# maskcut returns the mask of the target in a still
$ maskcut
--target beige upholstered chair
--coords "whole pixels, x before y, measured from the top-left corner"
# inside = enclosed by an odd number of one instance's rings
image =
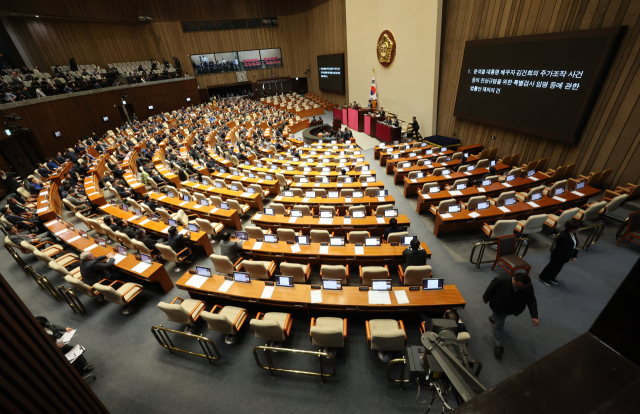
[[[93,289],[93,287],[86,284],[76,277],[67,275],[68,276],[64,276],[64,280],[68,283],[73,287],[74,287],[80,292],[87,296],[92,297],[98,296],[100,293]]]
[[[101,226],[107,235],[109,239],[118,244],[122,241],[120,239],[117,235],[111,228],[104,224],[101,224]]]
[[[442,172],[447,168],[444,167],[437,167],[439,168],[435,168],[432,173],[433,176],[442,176]]]
[[[490,203],[495,206],[499,207],[504,206],[505,200],[509,198],[513,198],[517,195],[515,191],[503,191],[499,196],[497,199],[489,198]]]
[[[244,214],[251,209],[250,208],[247,204],[240,205],[240,203],[236,200],[231,199],[227,199],[226,201],[229,205],[230,209],[237,210],[239,215],[243,215]]]
[[[237,340],[237,334],[240,330],[248,315],[246,310],[242,308],[231,306],[225,306],[215,305],[210,312],[204,312],[200,315],[202,319],[206,321],[208,328],[213,331],[226,334],[225,343],[232,344]]]
[[[301,211],[304,218],[305,217],[313,216],[313,211],[308,206],[304,205],[297,205],[292,208],[292,212],[294,210]]]
[[[343,348],[346,340],[347,332],[347,319],[332,317],[320,317],[318,318],[312,318],[310,325],[310,338],[312,345],[324,348],[324,351],[333,355],[335,354],[334,348]]]
[[[242,266],[247,273],[249,273],[251,279],[264,280],[269,280],[274,274],[276,267],[275,261],[255,261],[251,259],[249,260],[245,260],[242,262]]]
[[[448,200],[443,200],[439,202],[438,206],[432,205],[429,209],[430,212],[435,215],[439,214],[443,214],[448,212],[448,208],[449,206],[457,204],[457,200],[453,199],[446,199]]]
[[[62,199],[62,201],[69,210],[75,215],[75,213],[82,213],[87,211],[91,209],[89,207],[84,204],[77,206],[73,205],[70,201],[65,198],[66,199]]]
[[[422,286],[422,279],[429,278],[433,278],[432,272],[432,268],[430,265],[416,266],[409,266],[404,270],[402,269],[402,265],[398,265],[398,272],[400,279],[401,283],[406,286]]]
[[[527,218],[527,220],[519,220],[515,228],[515,231],[523,235],[534,233],[541,232],[544,224],[548,218],[548,214],[539,214],[537,215],[532,215]]]
[[[171,303],[160,302],[157,307],[166,314],[168,320],[174,322],[187,325],[184,331],[185,332],[193,334],[196,329],[195,323],[205,308],[206,304],[202,301],[191,299],[187,299],[185,300],[179,297],[175,297]],[[179,303],[174,303],[179,300]]]
[[[129,249],[133,250],[137,250],[137,248],[133,243],[133,242],[126,234],[119,231],[114,232],[120,240],[123,245]]]
[[[567,184],[567,180],[562,180],[555,182],[552,186],[544,189],[543,192],[544,195],[550,195],[552,196],[555,192],[556,189],[560,187],[565,187],[565,191],[566,190]]]
[[[545,187],[546,186],[543,185],[531,188],[526,192],[520,192],[516,194],[516,197],[518,201],[531,201],[531,198],[533,194],[538,193],[543,193]]]
[[[247,234],[250,239],[260,239],[264,240],[265,233],[266,234],[272,234],[271,230],[269,229],[265,231],[261,228],[256,226],[245,226],[245,230]]]
[[[348,284],[349,280],[349,266],[337,265],[328,265],[322,264],[320,269],[320,273],[321,279],[337,279],[341,280],[343,285]]]
[[[370,237],[370,233],[366,231],[352,231],[347,234],[347,242],[350,244],[354,244],[359,243],[364,244],[365,238]]]
[[[433,182],[429,183],[425,183],[422,188],[423,189],[418,189],[418,192],[424,194],[428,194],[429,192],[429,188],[432,187],[436,187],[440,186],[437,184],[439,183]]]
[[[398,321],[392,319],[373,319],[366,322],[367,343],[371,350],[378,350],[378,357],[384,362],[389,362],[390,356],[384,351],[399,351],[403,350],[406,343],[406,333],[402,319]]]
[[[395,207],[394,206],[393,204],[384,204],[386,205],[381,205],[377,206],[375,211],[374,215],[384,215],[384,212],[387,210],[391,210]]]
[[[185,259],[193,252],[189,248],[185,248],[180,252],[175,252],[170,246],[163,244],[159,243],[155,246],[160,252],[163,259],[169,261],[176,263],[175,271],[178,272],[183,270],[180,266],[181,263],[185,262],[186,265],[191,262]],[[179,256],[184,253],[186,252],[189,253],[181,257]]]
[[[143,288],[141,285],[133,283],[126,283],[119,281],[112,281],[104,278],[103,280],[93,285],[93,289],[101,294],[108,301],[123,306],[122,314],[130,314],[134,309],[131,303],[135,297],[141,293]],[[113,286],[121,283],[121,286],[116,290]]]
[[[513,234],[516,226],[519,222],[516,220],[498,220],[494,225],[490,225],[485,223],[482,228],[486,235],[495,240],[496,239],[501,236]],[[493,244],[491,247],[493,248]]]
[[[310,238],[312,243],[329,243],[330,239],[330,238],[333,233],[330,234],[327,230],[316,230],[314,229],[310,231]]]
[[[302,284],[307,283],[311,272],[311,265],[309,264],[306,265],[293,263],[288,263],[285,261],[280,264],[280,271],[283,276],[289,276],[293,277],[293,282]]]
[[[470,211],[473,211],[477,209],[478,203],[485,202],[487,201],[487,197],[483,195],[481,196],[475,196],[470,198],[467,202],[468,203],[463,203],[463,207]]]
[[[362,205],[357,205],[355,206],[350,206],[348,209],[348,211],[349,215],[353,216],[353,213],[356,211],[361,211],[365,213],[366,215],[366,207]]]
[[[387,243],[401,243],[403,237],[409,236],[409,233],[405,231],[390,233],[388,237]]]
[[[383,266],[359,266],[360,274],[360,282],[361,286],[372,286],[372,279],[389,279],[390,277],[388,265]]]
[[[143,243],[135,239],[134,239],[130,241],[132,244],[139,253],[145,254],[149,255],[153,257],[154,255],[151,250],[146,247]]]
[[[272,312],[264,314],[262,312],[258,312],[256,318],[250,321],[250,325],[254,332],[256,338],[274,342],[283,342],[289,337],[292,324],[292,319],[290,313]]]
[[[283,241],[291,241],[295,242],[296,240],[296,236],[302,235],[301,231],[297,233],[293,230],[292,229],[278,228],[277,230],[278,240]]]
[[[353,195],[354,190],[352,189],[342,189],[340,192],[340,197],[344,198],[347,197],[352,197]]]
[[[242,268],[242,263],[243,259],[239,258],[235,264],[226,256],[214,254],[211,254],[209,257],[213,265],[215,272],[225,274],[231,275]]]
[[[476,164],[476,169],[484,168],[488,168],[489,166],[489,160],[487,159],[480,159]]]
[[[200,230],[210,235],[212,239],[217,234],[224,229],[224,225],[220,223],[216,223],[200,218],[196,218],[194,222],[198,225]]]
[[[599,215],[601,210],[607,205],[607,201],[600,201],[584,206],[575,214],[573,218],[583,223],[587,221],[591,221],[596,219]]]
[[[156,212],[160,218],[160,219],[164,224],[168,224],[168,220],[173,218],[172,217],[172,216],[166,209],[159,207],[157,209],[156,207]]]
[[[273,202],[269,204],[268,208],[272,208],[274,210],[274,214],[284,215],[287,214],[287,210],[284,205],[280,203],[275,203]]]
[[[626,194],[616,195],[617,193],[610,192],[605,192],[605,197],[601,200],[609,202],[599,211],[599,214],[609,214],[618,209],[622,203],[626,201],[629,196]],[[616,196],[609,200],[608,201],[606,197],[612,194]]]
[[[549,214],[544,224],[554,230],[552,237],[563,228],[566,222],[570,220],[579,212],[579,208],[576,207],[562,211],[559,211],[554,214]]]
[[[66,276],[70,276],[75,279],[80,279],[81,277],[80,270],[80,266],[76,267],[70,271],[66,269],[66,267],[54,260],[48,263],[48,267],[55,271],[63,277]]]

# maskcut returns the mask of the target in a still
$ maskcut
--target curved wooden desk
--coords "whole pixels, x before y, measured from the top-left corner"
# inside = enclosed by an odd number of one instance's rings
[[[439,184],[441,188],[447,184],[452,185],[457,179],[470,178],[476,179],[489,172],[488,168],[481,168],[479,169],[475,169],[471,172],[453,172],[447,176],[428,176],[424,178],[415,180],[409,180],[406,176],[404,179],[404,195],[405,197],[416,194],[418,189],[422,189],[424,184],[434,182]],[[495,165],[496,172],[504,171],[511,167],[501,163],[500,163]]]
[[[295,197],[286,197],[279,195],[273,199],[274,202],[281,203],[286,207],[292,207],[304,205],[308,206],[311,208],[322,206],[331,206],[335,207],[338,214],[344,215],[350,206],[365,206],[368,215],[375,210],[377,206],[388,204],[394,204],[395,200],[393,196],[381,197],[373,196],[375,197],[349,198],[344,197],[332,198],[325,198],[319,197],[313,198]]]
[[[234,227],[238,230],[243,229],[239,218],[239,214],[235,209],[226,210],[211,206],[194,207],[198,205],[196,202],[185,202],[177,198],[168,197],[164,194],[160,194],[153,192],[149,192],[148,194],[157,204],[168,206],[173,210],[183,209],[188,214],[195,214],[199,217],[210,221],[214,221]]]

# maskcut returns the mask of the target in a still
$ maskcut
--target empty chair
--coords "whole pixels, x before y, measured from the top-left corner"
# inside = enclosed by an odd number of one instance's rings
[[[291,188],[290,191],[292,191],[295,198],[296,197],[304,197],[304,193],[302,189],[298,188]]]
[[[287,214],[287,210],[284,205],[280,203],[275,203],[273,202],[269,204],[269,208],[271,208],[273,209],[275,214],[279,214],[283,215]]]
[[[553,196],[555,193],[555,189],[564,187],[566,191],[567,184],[567,180],[561,180],[556,182],[552,185],[552,186],[543,190],[543,194],[545,195],[549,195]]]
[[[292,229],[278,228],[277,230],[278,240],[283,241],[290,242],[288,241],[296,242],[296,236],[301,235],[303,234],[301,232],[297,233],[293,230]]]
[[[489,160],[487,159],[480,159],[476,164],[476,169],[484,168],[488,168],[489,166]]]
[[[539,214],[537,215],[532,215],[527,218],[527,220],[519,220],[516,226],[515,231],[524,236],[533,233],[541,232],[546,221],[549,215],[545,214]]]
[[[487,198],[487,197],[483,195],[481,196],[475,196],[470,198],[467,202],[468,203],[463,203],[463,205],[467,210],[472,211],[476,210],[478,205],[478,203],[485,202],[486,202]]]
[[[432,278],[432,268],[430,265],[416,266],[407,266],[405,270],[402,269],[402,265],[398,265],[398,272],[400,279],[401,283],[406,286],[422,286],[422,279],[428,278]]]
[[[394,205],[392,204],[386,204],[384,205],[376,206],[375,215],[384,215],[384,213],[385,211],[394,209]]]
[[[360,282],[361,286],[370,286],[372,285],[371,281],[375,279],[389,279],[390,277],[389,271],[387,265],[383,266],[360,266]]]
[[[627,193],[619,195],[616,193],[607,190],[604,195],[601,201],[607,201],[608,203],[601,209],[599,213],[603,215],[611,213],[619,208],[621,204],[625,202],[628,197]],[[614,198],[608,198],[613,197]]]
[[[242,308],[231,306],[225,306],[215,305],[210,312],[203,312],[200,316],[206,322],[209,329],[213,331],[225,334],[225,343],[230,344],[234,343],[237,338],[237,334],[240,330],[248,315],[246,310]]]
[[[562,211],[559,211],[554,214],[549,214],[544,224],[554,230],[554,234],[553,237],[555,237],[555,233],[557,233],[560,229],[564,228],[565,223],[573,218],[573,216],[577,214],[580,209],[576,207]]]
[[[451,160],[453,160],[462,159],[463,153],[461,152],[457,152],[452,155]]]
[[[399,232],[395,232],[388,235],[387,243],[401,243],[402,237],[406,237],[409,236],[409,233],[405,231],[401,231]]]
[[[430,183],[425,183],[422,188],[423,189],[418,189],[418,192],[422,194],[428,194],[429,192],[429,188],[433,187],[437,187],[439,186],[438,183],[432,182]]]
[[[494,225],[490,225],[485,223],[482,228],[486,235],[495,240],[496,239],[501,236],[513,234],[516,226],[519,222],[516,220],[498,220]]]
[[[249,273],[251,279],[262,280],[269,280],[273,275],[275,271],[276,267],[275,261],[255,261],[251,259],[242,262],[242,266],[247,273]]]
[[[523,171],[519,168],[512,168],[505,176],[501,177],[499,177],[499,181],[506,181],[506,177],[512,175],[516,178],[520,177],[523,173]]]
[[[234,185],[238,187],[238,191],[245,191],[245,188],[243,184],[239,181],[232,181],[231,185],[233,186]]]
[[[631,183],[627,183],[626,187],[618,186],[616,187],[615,192],[618,194],[626,194],[629,196],[628,197],[627,201],[632,200],[640,196],[640,185],[636,185]]]
[[[93,285],[93,289],[102,295],[107,301],[123,306],[122,314],[130,314],[134,310],[131,301],[142,292],[143,288],[141,285],[134,283],[126,283],[118,280],[114,281],[103,279],[103,280]],[[113,287],[121,284],[116,291]]]
[[[341,280],[343,285],[348,284],[349,278],[349,266],[337,265],[328,265],[322,264],[320,269],[320,273],[321,279],[336,279]]]
[[[325,197],[325,198],[327,197],[327,193],[326,190],[322,189],[316,189],[314,190],[316,198],[321,197],[319,198]]]
[[[350,206],[348,209],[348,211],[349,215],[353,215],[354,212],[359,211],[366,213],[366,207],[362,205],[358,205],[356,206]]]
[[[601,214],[600,211],[607,205],[607,201],[599,201],[584,206],[572,217],[582,223],[587,221],[591,221],[597,218]]]
[[[376,196],[378,192],[381,189],[378,187],[368,187],[370,188],[366,188],[364,193],[366,197],[367,196]]]
[[[530,265],[516,254],[516,236],[512,234],[498,237],[497,240],[497,255],[491,270],[494,270],[496,264],[508,272],[513,276],[516,270],[525,269],[528,275],[532,267]]]
[[[443,171],[447,168],[443,167],[437,167],[439,168],[435,168],[432,173],[433,176],[442,176],[442,171]]]
[[[323,205],[319,206],[319,212],[324,212],[329,211],[333,213],[333,216],[337,216],[338,215],[335,207],[333,206],[328,206]]]
[[[239,215],[242,215],[246,213],[251,208],[246,204],[242,205],[241,206],[237,200],[229,199],[226,200],[231,210],[232,209],[237,210]]]
[[[352,231],[347,234],[347,242],[351,244],[354,244],[358,243],[360,244],[364,244],[365,238],[370,237],[370,233],[366,231]]]
[[[239,258],[235,264],[226,256],[214,254],[211,254],[209,257],[214,267],[214,272],[219,273],[231,275],[235,272],[239,271],[242,267],[243,258]]]
[[[322,230],[312,229],[310,232],[310,238],[312,243],[329,243],[330,239],[330,238],[333,234],[332,232],[331,234],[326,230]]]
[[[353,195],[354,190],[352,189],[342,189],[340,192],[340,197],[346,198],[344,197],[352,197]]]
[[[268,190],[263,189],[259,184],[252,184],[248,187],[256,191],[254,192],[258,194],[262,197],[260,198],[266,198],[270,193],[270,191]]]
[[[210,196],[209,198],[209,202],[210,200],[212,206],[220,208],[221,207],[222,199],[221,197],[217,196]]]
[[[272,234],[271,230],[269,229],[265,231],[259,227],[255,226],[246,226],[245,229],[249,238],[252,239],[260,239],[264,240],[264,235],[267,234]]]
[[[204,219],[196,218],[195,222],[198,226],[200,230],[210,235],[212,239],[217,234],[224,229],[224,225],[220,223],[214,223]]]
[[[166,210],[164,208],[158,207],[156,208],[156,212],[160,218],[160,219],[164,224],[168,224],[168,220],[171,219],[172,219],[172,215]]]
[[[449,188],[454,190],[456,189],[458,185],[464,184],[467,185],[468,183],[468,179],[466,178],[462,178],[464,179],[459,179],[454,182],[452,186],[447,186],[448,190]]]
[[[130,198],[126,198],[126,199],[130,206],[134,207],[134,209],[139,210],[143,209],[142,208],[141,205],[134,200],[135,199]]]
[[[310,206],[302,205],[297,205],[293,207],[292,210],[301,211],[302,215],[302,216],[306,217],[313,216],[312,208],[311,210],[309,207]]]
[[[293,180],[287,180],[283,174],[277,173],[276,172],[275,176],[279,183],[279,186],[282,187],[283,190],[287,188],[291,185],[292,181]]]
[[[448,212],[448,207],[457,204],[457,200],[453,199],[449,199],[447,200],[443,200],[437,205],[439,206],[432,205],[429,209],[430,212],[435,215],[440,214],[444,214]]]
[[[522,201],[531,201],[531,199],[532,195],[536,193],[540,193],[542,194],[546,186],[542,185],[540,186],[534,187],[529,189],[526,193],[522,192],[517,193],[516,196],[517,200]]]
[[[255,319],[250,320],[250,325],[256,338],[278,343],[283,342],[289,337],[292,325],[292,319],[290,313],[273,312],[269,312],[265,314],[258,312]]]
[[[340,348],[344,347],[347,334],[347,319],[332,317],[321,317],[317,318],[311,318],[310,331],[310,339],[313,345],[321,347],[328,353],[334,354],[333,348]]]
[[[371,350],[378,350],[378,356],[384,363],[389,362],[390,357],[386,351],[399,351],[403,350],[406,343],[406,333],[402,319],[398,321],[392,319],[373,319],[366,322],[367,343]]]
[[[191,299],[183,299],[179,297],[175,297],[171,303],[159,302],[157,307],[166,314],[168,320],[174,322],[187,325],[184,331],[185,332],[193,334],[196,329],[196,322],[205,308],[206,304],[202,301]],[[179,304],[175,302],[179,300]]]
[[[155,246],[160,252],[164,260],[170,261],[176,263],[175,271],[178,272],[182,270],[182,269],[179,265],[184,262],[185,264],[192,263],[186,259],[193,252],[188,248],[183,249],[181,252],[175,252],[170,246],[159,243]],[[179,256],[182,255],[182,257]]]
[[[280,263],[280,271],[283,276],[289,276],[293,277],[293,283],[307,283],[310,275],[311,269],[311,265],[309,264],[306,265],[293,263],[289,263],[285,262]]]
[[[489,198],[491,204],[498,207],[504,206],[505,200],[511,198],[515,198],[517,192],[513,191],[503,191],[499,196],[497,199]]]

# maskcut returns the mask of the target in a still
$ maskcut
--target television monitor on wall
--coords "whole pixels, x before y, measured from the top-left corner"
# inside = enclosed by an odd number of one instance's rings
[[[454,111],[455,117],[497,126],[568,143],[575,143],[580,138],[626,27],[609,28],[470,41],[466,42]]]
[[[317,56],[319,87],[321,91],[340,94],[345,94],[345,69],[344,54],[334,54],[332,55],[321,55]]]

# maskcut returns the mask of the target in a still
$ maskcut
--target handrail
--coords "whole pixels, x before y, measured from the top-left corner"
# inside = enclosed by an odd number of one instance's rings
[[[406,360],[403,356],[403,358],[399,358],[391,360],[387,365],[386,372],[387,380],[393,383],[399,384],[401,390],[402,388],[402,384],[410,382],[410,379],[405,379]],[[399,379],[395,379],[391,378],[390,373],[391,366],[399,363],[402,363],[402,367],[401,367]]]
[[[493,241],[486,241],[484,242],[476,243],[472,249],[470,257],[470,262],[476,266],[479,270],[481,263],[494,263],[495,259],[494,260],[482,261],[487,245],[491,245],[496,243]],[[515,254],[522,258],[527,254],[530,243],[530,238],[522,237],[516,239],[516,245]],[[474,260],[474,254],[477,248],[481,249],[476,260]],[[525,246],[524,252],[520,255],[521,250],[523,245]]]
[[[629,218],[626,218],[616,233],[615,238],[615,240],[619,240],[625,233],[627,226],[628,226]]]
[[[269,370],[272,378],[274,377],[274,372],[285,372],[302,375],[320,376],[322,385],[324,383],[324,379],[335,376],[337,371],[337,367],[335,357],[329,353],[323,352],[309,351],[294,349],[270,347],[271,346],[256,346],[253,350],[254,357],[258,366],[262,369]],[[285,369],[281,368],[275,368],[268,351],[278,352],[304,354],[317,356],[320,367],[320,373],[315,372]],[[322,361],[322,357],[330,359],[332,363],[333,372],[325,375]],[[257,353],[258,350],[264,350],[268,365],[266,366],[260,363],[259,357]]]
[[[38,284],[42,289],[47,291],[59,302],[62,298],[50,282],[46,276],[38,274],[30,265],[27,265],[24,270],[34,278]]]
[[[59,293],[71,308],[74,312],[79,314],[82,316],[86,316],[88,313],[86,309],[76,294],[71,290],[60,284],[57,289]]]
[[[23,259],[18,255],[11,245],[5,244],[4,245],[4,246],[9,253],[14,259],[18,264],[23,271],[28,274],[28,275],[33,277],[33,274],[31,274],[26,270],[26,266],[27,266]],[[37,279],[35,281],[39,283]]]
[[[220,355],[214,342],[207,338],[201,335],[196,335],[159,326],[152,326],[151,331],[158,342],[161,346],[169,350],[171,355],[175,357],[175,352],[180,352],[207,359],[211,365],[220,359]],[[171,333],[196,339],[203,351],[203,353],[199,353],[190,351],[175,347],[167,333]]]
[[[604,223],[600,222],[589,226],[580,228],[581,231],[591,229],[586,239],[584,244],[576,246],[576,250],[581,248],[585,251],[588,251],[589,248],[597,242],[604,231]],[[557,237],[556,237],[551,245],[550,250],[551,252],[555,247]]]

